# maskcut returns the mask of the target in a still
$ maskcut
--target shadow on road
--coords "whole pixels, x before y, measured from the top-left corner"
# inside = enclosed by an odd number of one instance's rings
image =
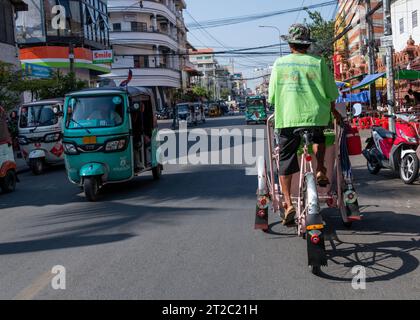
[[[338,215],[324,214],[325,219],[328,227],[326,231],[328,239],[332,248],[327,251],[329,262],[329,266],[323,269],[320,277],[331,280],[348,282],[352,281],[355,275],[352,271],[353,267],[361,266],[365,268],[366,272],[366,282],[387,281],[409,273],[415,271],[419,265],[419,260],[413,255],[420,252],[420,240],[413,238],[420,236],[420,217],[415,215],[409,214],[397,213],[390,211],[383,211],[379,212],[369,212],[365,219],[357,224],[353,224],[353,228],[350,230],[342,226],[341,219]],[[341,240],[337,234],[337,230],[341,230],[340,234],[347,237],[360,235],[367,236],[406,237],[408,240],[383,241],[372,243],[360,243],[348,242]]]
[[[141,231],[147,228],[165,225],[176,225],[183,222],[180,218],[192,215],[224,214],[225,210],[216,210],[212,207],[203,207],[201,200],[212,202],[217,201],[225,201],[233,203],[240,198],[244,199],[255,192],[255,177],[244,177],[244,169],[227,166],[223,168],[207,166],[196,171],[184,172],[163,176],[161,181],[153,181],[151,175],[138,178],[124,184],[110,185],[103,189],[101,200],[96,203],[89,203],[82,197],[77,195],[80,191],[75,185],[60,191],[60,184],[62,180],[53,179],[55,196],[39,199],[38,195],[42,194],[43,190],[38,190],[29,197],[14,197],[10,203],[10,207],[64,205],[47,213],[38,214],[33,217],[27,216],[32,225],[26,228],[30,230],[43,229],[48,231],[33,233],[25,236],[28,240],[4,243],[0,244],[0,255],[17,254],[31,252],[97,245],[126,240],[132,237],[141,236]],[[236,179],[240,179],[236,188],[232,188],[232,182],[235,186]],[[69,206],[68,202],[75,198],[78,199]],[[227,204],[226,210],[230,210]]]

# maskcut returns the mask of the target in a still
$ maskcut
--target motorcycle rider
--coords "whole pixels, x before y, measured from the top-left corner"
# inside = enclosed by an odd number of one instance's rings
[[[326,186],[329,182],[326,174],[327,172],[324,162],[326,148],[325,143],[325,138],[322,127],[327,127],[331,120],[331,113],[339,120],[341,115],[335,110],[335,100],[340,96],[332,73],[327,66],[323,58],[308,54],[308,50],[314,41],[311,37],[309,28],[301,24],[293,24],[289,29],[289,34],[281,37],[290,45],[291,54],[277,59],[273,67],[269,88],[269,103],[275,106],[275,124],[276,136],[280,149],[280,160],[279,171],[281,187],[285,202],[285,217],[283,221],[284,225],[293,225],[296,212],[291,199],[292,174],[299,172],[299,166],[297,153],[302,139],[293,132],[299,128],[315,127],[313,138],[313,149],[317,160],[316,177],[319,185]]]

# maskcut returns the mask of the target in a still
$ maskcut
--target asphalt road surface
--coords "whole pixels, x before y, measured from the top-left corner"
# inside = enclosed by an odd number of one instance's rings
[[[292,231],[281,226],[277,216],[271,215],[271,234],[254,231],[256,177],[245,173],[245,165],[167,165],[162,180],[155,182],[150,173],[124,184],[105,187],[100,202],[88,204],[81,189],[68,182],[63,166],[52,169],[41,176],[33,176],[30,172],[22,174],[16,192],[0,195],[0,299],[420,299],[420,293],[420,212],[419,183],[407,187],[390,172],[383,171],[375,177],[369,174],[361,157],[352,158],[364,219],[349,230],[344,227],[337,212],[328,209],[323,212],[329,227],[329,240],[327,244],[329,265],[319,277],[312,275],[307,266],[305,241],[295,236]],[[243,117],[227,117],[209,121],[200,128],[264,128],[261,126],[245,126]],[[367,281],[365,290],[355,290],[352,286],[352,268],[359,265],[365,266]],[[54,289],[51,284],[54,276],[52,268],[58,265],[65,267],[65,290]]]

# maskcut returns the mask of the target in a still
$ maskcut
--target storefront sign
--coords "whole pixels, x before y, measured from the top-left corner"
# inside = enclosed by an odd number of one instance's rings
[[[111,50],[94,50],[96,51],[92,51],[93,57],[92,61],[94,64],[113,63],[113,51]]]

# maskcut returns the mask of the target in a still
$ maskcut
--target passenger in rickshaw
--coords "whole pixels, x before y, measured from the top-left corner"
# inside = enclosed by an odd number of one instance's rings
[[[327,171],[324,163],[326,147],[323,128],[327,127],[331,120],[331,112],[338,120],[341,116],[335,109],[334,101],[338,98],[338,92],[332,72],[328,68],[323,58],[307,54],[312,42],[309,28],[301,24],[294,24],[289,29],[289,34],[281,37],[289,43],[292,54],[278,58],[274,64],[269,87],[269,103],[275,106],[275,125],[276,139],[280,149],[279,160],[279,172],[281,188],[285,203],[285,217],[283,221],[284,226],[294,224],[296,210],[293,205],[291,197],[292,175],[299,172],[298,153],[302,138],[294,132],[300,128],[313,128],[312,133],[313,149],[317,160],[316,177],[319,185],[324,186],[328,185]]]
[[[138,172],[145,168],[148,160],[147,157],[148,152],[144,152],[151,146],[152,130],[153,130],[152,121],[152,109],[151,105],[146,106],[146,102],[141,102],[139,110],[132,113],[133,140],[135,152],[134,151],[135,163],[135,171]]]

